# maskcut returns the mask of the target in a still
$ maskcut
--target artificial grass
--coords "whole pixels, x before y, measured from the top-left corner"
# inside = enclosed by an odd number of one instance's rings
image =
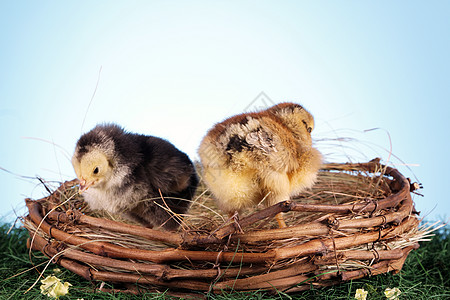
[[[422,243],[420,248],[410,253],[402,270],[398,275],[385,274],[363,279],[350,281],[337,286],[311,290],[290,295],[280,294],[275,295],[262,292],[241,293],[229,293],[221,295],[209,295],[209,298],[219,300],[228,299],[353,299],[357,288],[363,288],[369,292],[367,299],[386,299],[383,291],[387,288],[398,287],[402,293],[399,299],[450,299],[450,227],[445,227],[438,231],[432,241]],[[22,228],[12,228],[8,235],[9,225],[4,223],[0,228],[0,299],[50,299],[40,293],[40,280],[34,287],[27,291],[39,277],[38,271],[43,271],[48,259],[39,252],[29,252],[26,246],[28,232]],[[44,273],[44,277],[52,274],[58,267],[61,271],[56,276],[71,283],[69,294],[59,299],[170,299],[173,298],[163,294],[148,293],[138,296],[124,294],[94,293],[95,288],[100,284],[91,283],[72,273],[51,263]]]

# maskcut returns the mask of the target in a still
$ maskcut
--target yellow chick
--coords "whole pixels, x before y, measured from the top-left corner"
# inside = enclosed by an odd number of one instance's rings
[[[322,162],[322,157],[319,151],[312,147],[311,132],[314,127],[314,120],[312,115],[300,105],[292,103],[281,103],[260,112],[240,114],[227,119],[211,128],[202,141],[198,151],[203,169],[203,178],[214,197],[220,209],[231,215],[241,212],[245,208],[255,206],[262,201],[267,207],[288,199],[313,185]],[[275,216],[280,227],[286,227],[282,213]]]
[[[147,227],[159,226],[171,230],[178,228],[180,214],[184,214],[188,209],[198,183],[198,179],[193,165],[188,156],[166,140],[156,137],[130,133],[115,124],[97,125],[89,132],[81,136],[77,143],[72,163],[80,183],[80,191],[91,208],[95,210],[104,210],[114,214],[118,214],[128,219],[138,222]]]

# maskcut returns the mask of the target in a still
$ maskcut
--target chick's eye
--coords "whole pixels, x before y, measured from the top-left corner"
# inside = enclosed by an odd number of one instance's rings
[[[95,167],[94,171],[93,169],[93,174],[98,174],[99,172],[99,168],[97,167]]]
[[[308,133],[311,133],[312,129],[312,127],[309,127],[306,121],[302,120],[304,121],[302,121]]]

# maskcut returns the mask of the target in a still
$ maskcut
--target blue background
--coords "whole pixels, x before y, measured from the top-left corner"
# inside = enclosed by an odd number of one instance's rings
[[[425,197],[415,197],[417,207],[427,219],[445,219],[450,211],[446,188],[449,184],[448,172],[450,85],[450,1],[442,1],[124,1],[0,1],[0,141],[0,167],[13,173],[0,171],[0,220],[9,221],[25,213],[24,197],[39,198],[47,194],[37,180],[23,176],[40,176],[52,186],[75,176],[70,160],[77,138],[100,122],[115,121],[131,131],[165,137],[195,160],[198,145],[205,132],[215,123],[231,115],[283,101],[302,103],[315,117],[317,126],[312,136],[328,161],[365,161],[380,155],[385,162],[399,168],[405,175],[423,183]]]

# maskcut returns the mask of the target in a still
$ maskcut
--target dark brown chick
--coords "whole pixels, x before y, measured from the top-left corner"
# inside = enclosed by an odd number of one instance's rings
[[[89,206],[95,210],[104,210],[114,214],[118,214],[128,219],[138,222],[147,227],[161,226],[165,229],[173,230],[179,227],[180,214],[184,214],[188,209],[198,183],[198,179],[193,165],[187,155],[167,141],[157,137],[135,134],[124,131],[121,127],[113,124],[107,124],[97,126],[89,132],[81,136],[77,143],[72,163],[80,183],[80,190]]]

